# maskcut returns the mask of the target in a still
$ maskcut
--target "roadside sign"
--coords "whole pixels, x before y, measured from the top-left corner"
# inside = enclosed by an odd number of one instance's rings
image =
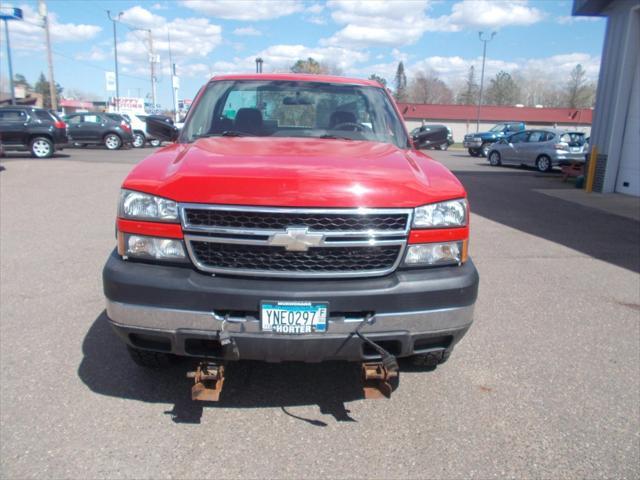
[[[105,86],[106,91],[116,92],[116,77],[115,72],[110,71],[106,71],[108,72],[105,72],[105,80],[106,88]]]
[[[21,8],[4,7],[0,7],[0,19],[5,20],[23,20],[23,12]]]

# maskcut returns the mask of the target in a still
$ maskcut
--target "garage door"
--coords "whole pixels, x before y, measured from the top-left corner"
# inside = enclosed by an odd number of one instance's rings
[[[616,190],[617,192],[640,196],[640,151],[640,61],[636,61],[636,67],[632,86],[632,90],[621,152],[621,158],[616,183]]]

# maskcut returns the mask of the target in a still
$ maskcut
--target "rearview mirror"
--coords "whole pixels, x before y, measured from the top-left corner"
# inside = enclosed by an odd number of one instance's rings
[[[147,133],[151,136],[163,141],[174,142],[178,139],[180,131],[177,127],[162,120],[157,118],[148,117],[145,119],[147,126]]]

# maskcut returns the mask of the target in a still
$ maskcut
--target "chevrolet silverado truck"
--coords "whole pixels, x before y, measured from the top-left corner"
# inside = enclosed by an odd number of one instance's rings
[[[398,366],[394,357],[412,357],[419,365],[434,366],[445,361],[471,325],[480,276],[468,254],[470,213],[465,189],[448,169],[415,149],[391,95],[376,82],[342,77],[294,74],[214,76],[200,91],[182,129],[149,118],[149,133],[169,143],[135,166],[122,184],[116,221],[117,245],[102,270],[108,319],[138,364],[149,367],[165,365],[176,355],[202,360],[196,372],[193,398],[215,400],[220,391],[224,362],[240,360],[321,362],[331,360],[362,362],[364,380],[386,380]],[[198,397],[207,388],[218,393]]]
[[[469,155],[476,157],[480,156],[487,157],[492,144],[509,135],[525,130],[526,127],[524,122],[505,122],[497,124],[488,131],[465,135],[463,142],[463,146],[468,149]]]

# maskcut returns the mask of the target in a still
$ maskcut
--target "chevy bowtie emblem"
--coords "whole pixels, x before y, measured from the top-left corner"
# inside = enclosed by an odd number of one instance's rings
[[[305,227],[288,227],[285,232],[273,234],[269,240],[269,245],[278,246],[283,246],[286,250],[293,251],[307,251],[311,247],[318,246],[324,241],[324,234],[320,233],[309,233],[309,229]]]

